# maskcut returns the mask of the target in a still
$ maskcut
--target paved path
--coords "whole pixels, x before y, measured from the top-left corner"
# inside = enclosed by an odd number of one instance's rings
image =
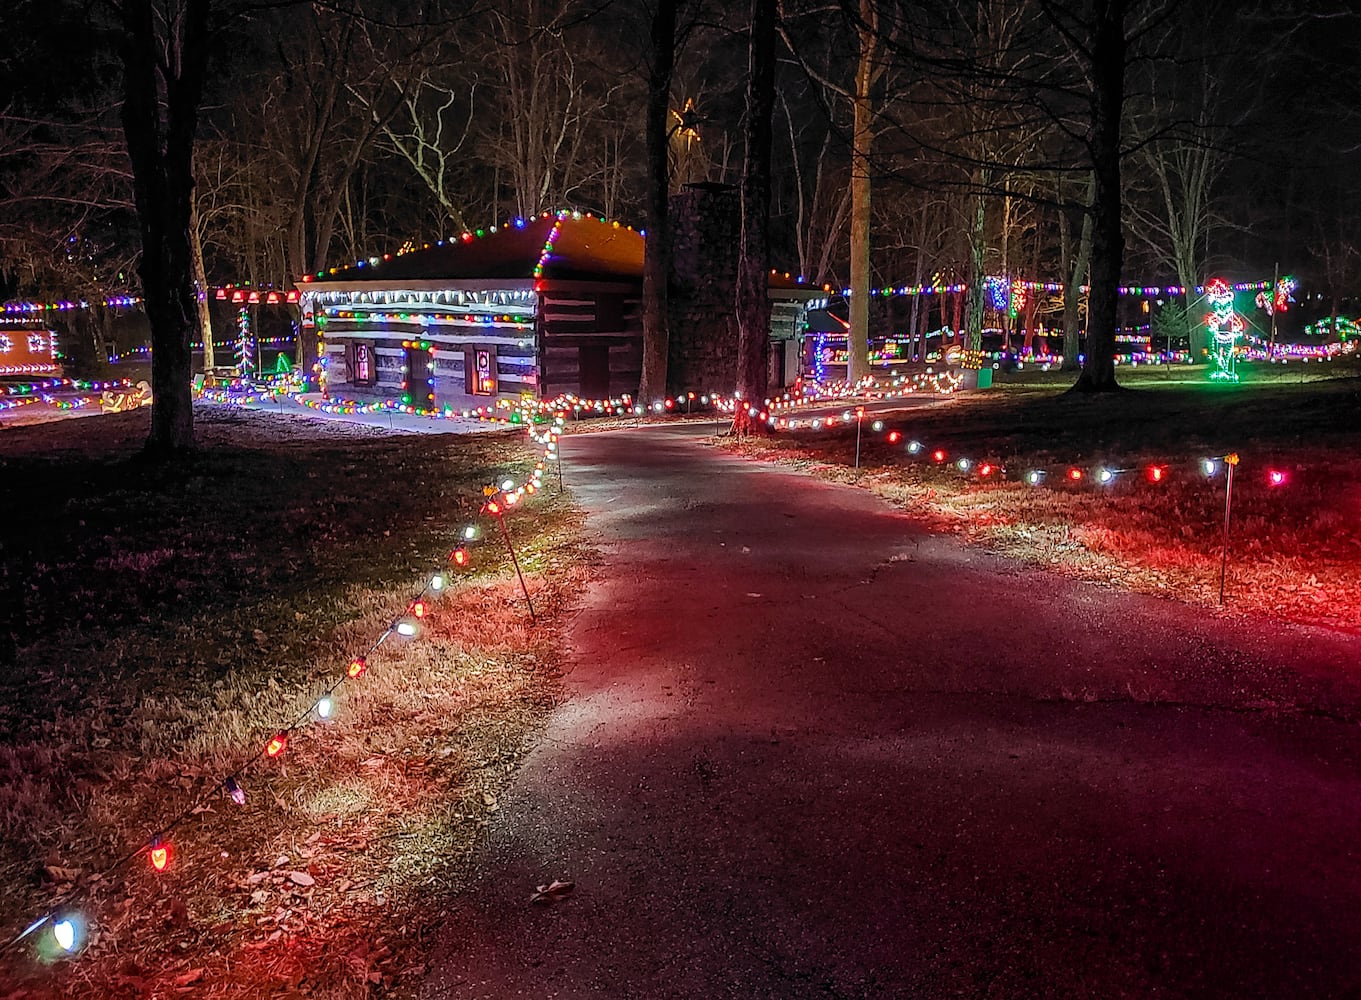
[[[1249,634],[1180,606],[1069,583],[919,532],[904,515],[869,495],[716,453],[680,427],[567,437],[564,466],[607,561],[572,628],[567,700],[505,797],[479,860],[482,877],[452,906],[425,998],[582,997],[1334,997],[1361,996],[1361,726],[1361,643],[1316,631],[1265,626]],[[576,894],[549,908],[527,903],[534,883],[573,878]]]

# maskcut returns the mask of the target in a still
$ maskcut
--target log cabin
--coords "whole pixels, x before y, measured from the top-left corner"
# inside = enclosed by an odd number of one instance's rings
[[[330,391],[340,395],[399,396],[418,410],[486,404],[502,397],[554,398],[563,392],[597,399],[637,392],[642,362],[641,299],[644,235],[628,227],[583,213],[559,211],[314,275],[299,283],[303,336],[316,336]],[[671,307],[671,390],[731,391],[735,370],[736,328],[730,303],[736,275],[734,247],[712,227],[686,225],[683,219],[678,231],[691,234],[694,252],[703,252],[704,244],[723,243],[717,267],[695,260],[680,240],[674,250],[692,274],[672,281]],[[771,387],[788,385],[797,374],[799,321],[827,292],[788,275],[771,274]],[[698,191],[691,202],[732,200],[726,191]]]

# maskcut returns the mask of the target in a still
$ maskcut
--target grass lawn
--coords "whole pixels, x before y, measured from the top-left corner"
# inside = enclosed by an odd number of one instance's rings
[[[854,428],[794,433],[730,444],[750,454],[797,464],[827,477],[870,488],[937,525],[1004,553],[1084,578],[1207,605],[1217,604],[1225,493],[1223,472],[1208,480],[1198,467],[1201,458],[1237,451],[1243,459],[1236,476],[1225,606],[1232,611],[1271,615],[1347,629],[1361,629],[1361,382],[1355,362],[1249,369],[1238,387],[1206,384],[1203,368],[1120,370],[1131,391],[1099,397],[1067,395],[1072,376],[1026,372],[1003,376],[997,386],[889,417],[883,433],[866,432],[861,473],[853,472]],[[1006,467],[1005,479],[962,474],[953,463],[961,456]],[[1025,594],[1010,613],[1043,614],[1044,596]],[[1127,470],[1102,487],[1091,481],[1096,467]],[[1031,469],[1049,470],[1043,486],[1028,486],[1022,477]],[[1166,465],[1166,474],[1155,484],[1145,473],[1148,464]],[[1063,477],[1068,466],[1082,467],[1085,479],[1076,485]],[[1285,485],[1269,486],[1269,471],[1285,472]],[[905,448],[914,438],[926,447],[916,459]],[[937,448],[948,456],[941,464],[931,459]],[[896,429],[903,437],[891,445],[887,435]]]
[[[218,796],[173,832],[168,870],[154,873],[144,855],[105,878],[103,871],[261,747],[280,725],[291,720],[396,618],[430,572],[446,564],[457,532],[475,516],[484,484],[529,470],[536,457],[522,433],[467,436],[388,436],[363,427],[209,407],[200,409],[200,454],[180,467],[162,468],[134,460],[149,420],[146,412],[0,429],[0,931],[7,940],[57,902],[76,899],[89,923],[89,946],[76,958],[44,959],[30,940],[0,956],[0,997],[189,995],[365,997],[419,978],[422,936],[465,875],[467,861],[505,783],[555,698],[557,619],[589,570],[573,507],[550,486],[508,518],[534,596],[540,624],[531,627],[503,545],[495,535],[473,549],[473,564],[430,609],[421,638],[386,642],[361,678],[340,688],[334,720],[296,731],[281,758],[260,762],[242,777],[246,806]]]

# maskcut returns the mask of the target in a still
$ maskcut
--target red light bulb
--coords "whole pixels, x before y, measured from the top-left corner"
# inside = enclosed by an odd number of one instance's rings
[[[989,464],[985,463],[978,468],[978,473],[980,477],[988,477],[992,472],[994,467]]]
[[[367,665],[366,657],[362,656],[357,656],[349,665],[347,671],[348,678],[356,678],[365,672]]]
[[[409,610],[412,615],[417,618],[423,618],[426,612],[426,606],[424,601],[418,600],[412,603]]]
[[[946,457],[946,453],[942,450],[936,450],[933,454],[934,461],[938,462],[943,462]]]
[[[1147,467],[1146,474],[1150,482],[1158,483],[1162,481],[1165,475],[1165,467],[1155,465]]]
[[[163,871],[167,868],[170,858],[170,850],[169,845],[162,842],[160,838],[156,837],[152,841],[149,850],[149,859],[153,868],[158,871]]]
[[[287,733],[283,731],[279,731],[267,744],[265,748],[266,755],[270,757],[278,757],[285,749],[287,745]]]
[[[1069,479],[1074,482],[1082,481],[1083,474],[1081,469],[1075,468],[1070,468],[1067,474]]]
[[[463,548],[458,548],[453,551],[451,555],[451,559],[457,566],[462,567],[467,565],[469,561],[469,554],[467,550]]]
[[[1283,485],[1286,481],[1287,477],[1285,471],[1275,470],[1270,470],[1268,476],[1268,481],[1270,486],[1275,487]]]
[[[897,443],[901,438],[901,433],[897,431],[893,431],[888,434],[888,439],[889,443]]]

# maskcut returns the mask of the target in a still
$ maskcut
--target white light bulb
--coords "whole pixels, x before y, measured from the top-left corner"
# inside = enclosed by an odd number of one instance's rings
[[[418,629],[415,623],[407,620],[403,620],[396,625],[395,631],[400,635],[404,637],[414,637],[417,633]]]
[[[514,489],[514,482],[510,479],[505,479],[502,484],[502,491],[508,491]]]
[[[463,537],[467,540],[473,540],[476,536],[476,528],[473,526],[466,526],[463,532]]]
[[[913,440],[907,445],[907,451],[911,454],[916,454],[920,453],[923,447],[919,441]]]
[[[76,931],[74,924],[70,919],[63,919],[53,923],[53,931],[56,942],[66,952],[72,951],[75,945]]]
[[[439,592],[443,590],[445,586],[445,578],[441,574],[437,574],[430,579],[430,589],[435,592]]]
[[[966,458],[962,458],[958,460],[957,465],[960,471],[967,472],[971,466],[970,460]]]
[[[1105,484],[1111,482],[1114,478],[1114,472],[1105,468],[1097,469],[1097,476],[1098,482]]]
[[[1203,460],[1202,465],[1203,472],[1207,476],[1213,476],[1217,473],[1218,464],[1215,459],[1208,458]]]
[[[329,719],[332,715],[334,707],[331,697],[322,697],[316,705],[316,711],[319,718],[324,719]]]
[[[877,420],[872,423],[872,430],[876,432],[881,432],[884,428],[884,422],[880,420]]]
[[[1032,471],[1026,477],[1029,484],[1033,485],[1037,485],[1042,481],[1044,474],[1039,471]]]

